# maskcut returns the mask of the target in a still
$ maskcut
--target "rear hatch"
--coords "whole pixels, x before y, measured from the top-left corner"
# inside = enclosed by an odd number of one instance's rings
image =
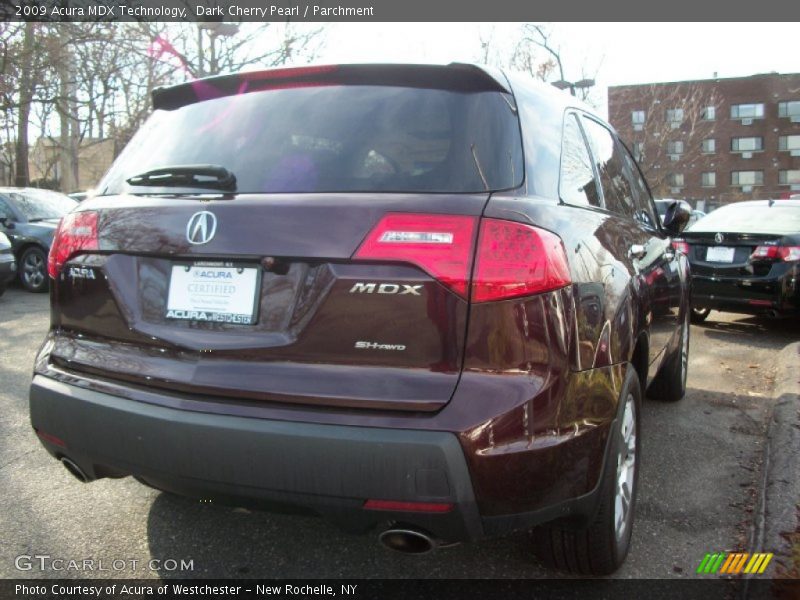
[[[58,367],[136,384],[252,402],[274,401],[332,407],[433,411],[448,403],[460,375],[467,322],[467,289],[480,216],[492,191],[517,187],[522,181],[521,141],[512,97],[497,79],[471,67],[327,67],[315,70],[285,70],[205,80],[156,93],[156,111],[99,185],[100,194],[66,219],[49,266],[56,279],[52,360]]]

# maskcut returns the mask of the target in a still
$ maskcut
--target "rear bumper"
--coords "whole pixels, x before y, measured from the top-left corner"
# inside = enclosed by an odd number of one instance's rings
[[[392,519],[420,527],[445,540],[466,540],[481,537],[482,529],[462,449],[456,435],[440,432],[400,430],[276,421],[192,412],[147,404],[76,387],[37,375],[30,389],[31,422],[37,431],[47,434],[41,441],[53,456],[70,458],[91,478],[134,475],[157,488],[188,496],[224,502],[242,500],[304,508],[332,519],[349,530],[367,530]],[[454,504],[453,509],[445,513],[400,513],[363,509],[366,499]],[[58,446],[50,435],[64,441],[65,447]]]
[[[526,528],[564,517],[581,524],[595,515],[602,474],[593,490],[578,497],[557,499],[530,512],[481,516],[463,447],[457,435],[449,432],[296,422],[197,412],[132,400],[36,375],[30,387],[30,419],[47,451],[57,458],[68,457],[91,479],[133,475],[153,487],[182,495],[228,504],[309,511],[323,516],[347,530],[362,532],[386,527],[389,521],[417,527],[444,541],[467,541]],[[452,509],[441,513],[378,511],[363,508],[367,499],[452,504]],[[505,485],[518,478],[511,472]],[[603,469],[609,461],[600,459]]]
[[[748,314],[756,314],[767,313],[785,315],[800,314],[800,283],[796,279],[792,270],[779,277],[767,278],[726,278],[692,274],[692,304],[696,307]]]

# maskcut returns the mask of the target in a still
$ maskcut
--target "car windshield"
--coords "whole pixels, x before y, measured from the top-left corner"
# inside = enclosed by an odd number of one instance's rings
[[[22,192],[16,192],[9,195],[19,211],[29,220],[59,219],[72,210],[78,203],[68,197],[58,193],[45,190],[26,190]]]
[[[117,160],[98,188],[103,195],[142,190],[125,182],[130,178],[156,168],[185,165],[219,165],[235,175],[238,193],[327,192],[478,192],[519,187],[523,177],[521,138],[512,97],[498,92],[473,93],[388,86],[315,86],[247,93],[202,101],[173,110],[157,110]],[[158,188],[148,187],[147,193],[158,192]]]
[[[783,235],[800,233],[800,206],[796,204],[790,205],[783,205],[777,200],[771,207],[766,204],[753,205],[749,204],[738,205],[734,204],[721,207],[701,219],[689,228],[693,232],[720,232],[745,233],[778,234]]]

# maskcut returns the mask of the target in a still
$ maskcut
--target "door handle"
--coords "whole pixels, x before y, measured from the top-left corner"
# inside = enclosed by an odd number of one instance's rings
[[[630,248],[628,252],[629,257],[639,259],[643,258],[646,254],[646,249],[644,245],[640,244],[633,244]]]

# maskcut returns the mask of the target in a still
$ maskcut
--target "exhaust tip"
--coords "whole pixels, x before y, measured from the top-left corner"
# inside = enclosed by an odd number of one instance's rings
[[[87,483],[91,480],[82,469],[73,461],[66,457],[62,457],[60,461],[65,468],[71,474],[77,479],[83,483]]]
[[[428,535],[421,531],[412,529],[390,529],[381,533],[379,537],[380,543],[390,549],[407,554],[424,554],[433,550],[436,546],[436,542]]]

